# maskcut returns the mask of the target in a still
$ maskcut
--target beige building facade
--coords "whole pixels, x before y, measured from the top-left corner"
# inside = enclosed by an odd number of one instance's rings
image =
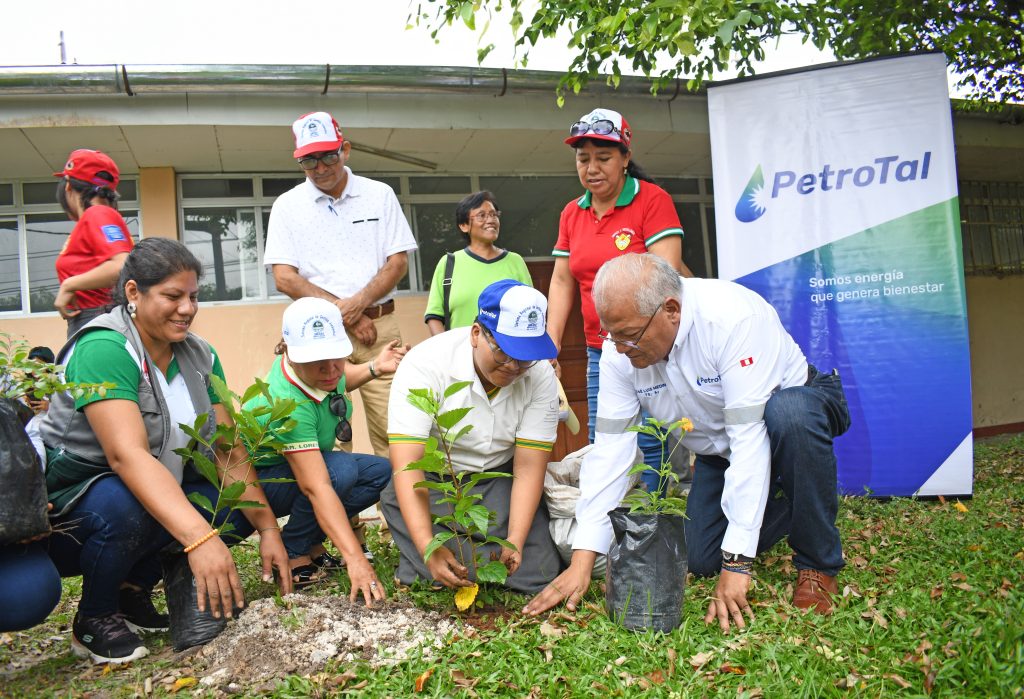
[[[431,272],[442,253],[462,246],[453,220],[454,204],[469,191],[491,189],[503,210],[501,244],[523,255],[537,271],[549,264],[560,208],[580,192],[571,152],[562,142],[570,122],[597,105],[626,113],[634,132],[634,156],[673,196],[685,228],[685,262],[701,276],[716,275],[714,210],[706,99],[699,95],[650,95],[646,81],[626,77],[616,92],[598,83],[559,109],[555,101],[556,74],[485,69],[312,66],[115,66],[0,67],[0,330],[56,349],[64,342],[65,324],[51,309],[56,286],[53,261],[71,226],[55,201],[53,173],[74,147],[98,148],[112,156],[123,172],[122,210],[134,235],[174,237],[186,244],[205,264],[200,313],[194,328],[219,351],[231,386],[238,392],[269,368],[285,301],[260,263],[273,198],[303,179],[291,156],[291,122],[306,111],[331,111],[354,146],[350,164],[355,172],[386,181],[394,188],[420,245],[397,295],[397,312],[405,339],[415,344],[428,335],[422,319]],[[954,113],[972,360],[975,429],[978,434],[1024,430],[1024,366],[1015,358],[1024,342],[1024,109],[989,113]],[[369,450],[365,432],[356,432],[356,450]]]

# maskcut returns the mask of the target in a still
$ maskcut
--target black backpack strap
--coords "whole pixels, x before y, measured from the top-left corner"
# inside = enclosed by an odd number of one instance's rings
[[[443,316],[444,328],[446,331],[451,329],[450,296],[455,261],[455,257],[454,253],[449,252],[446,256],[444,279],[442,283],[443,305]]]

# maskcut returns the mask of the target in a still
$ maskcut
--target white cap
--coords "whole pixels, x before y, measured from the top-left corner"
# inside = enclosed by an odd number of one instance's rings
[[[343,146],[343,137],[337,121],[327,112],[320,111],[306,114],[297,119],[292,126],[295,143],[294,158],[301,158],[314,152],[338,150]]]
[[[344,328],[341,312],[335,305],[324,299],[313,297],[305,297],[292,302],[284,312],[282,326],[282,335],[287,348],[288,359],[296,363],[305,363],[329,359],[341,359],[352,355],[353,348]]]

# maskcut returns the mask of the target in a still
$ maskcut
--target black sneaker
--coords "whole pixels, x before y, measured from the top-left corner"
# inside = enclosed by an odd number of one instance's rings
[[[108,663],[117,664],[129,662],[146,656],[149,652],[140,639],[127,625],[122,614],[118,613],[99,617],[83,617],[80,613],[75,616],[73,623],[71,644],[73,653],[77,656],[90,659],[97,664]]]
[[[143,632],[166,631],[169,627],[169,615],[161,614],[155,608],[151,597],[152,593],[148,590],[124,587],[119,590],[119,612],[124,616],[124,620],[132,631]]]

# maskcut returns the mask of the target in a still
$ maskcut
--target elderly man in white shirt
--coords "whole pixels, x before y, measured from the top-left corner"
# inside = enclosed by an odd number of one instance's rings
[[[829,614],[837,588],[835,577],[844,564],[836,517],[838,506],[836,463],[832,441],[849,427],[849,414],[838,374],[817,372],[782,325],[776,311],[758,294],[730,281],[682,278],[657,256],[630,254],[604,264],[595,281],[594,297],[605,334],[605,351],[602,356],[595,446],[583,462],[577,518],[579,523],[571,566],[524,608],[527,613],[538,614],[565,599],[572,610],[588,587],[594,558],[608,549],[612,530],[606,513],[618,505],[626,491],[628,470],[632,466],[637,434],[625,430],[638,422],[641,409],[664,422],[689,417],[695,426],[682,442],[697,454],[694,477],[687,505],[686,540],[690,570],[700,576],[720,575],[704,622],[718,621],[723,631],[753,615],[747,598],[754,558],[788,535],[798,575],[793,604]]]
[[[487,534],[508,539],[517,549],[504,548],[477,536],[477,553],[485,559],[492,554],[504,563],[510,574],[504,585],[519,592],[537,593],[561,571],[561,560],[550,535],[548,513],[541,499],[546,468],[556,436],[558,416],[557,382],[549,361],[558,353],[546,330],[547,301],[540,292],[515,280],[502,280],[489,285],[479,296],[477,321],[472,325],[436,335],[409,350],[395,374],[388,426],[393,482],[381,493],[381,508],[401,556],[395,578],[406,586],[418,578],[449,587],[467,587],[475,577],[468,544],[451,540],[424,561],[423,554],[433,535],[444,530],[432,522],[432,515],[450,514],[451,505],[438,502],[439,492],[415,487],[415,483],[436,478],[419,470],[407,471],[406,467],[423,457],[427,438],[441,439],[429,416],[407,402],[410,389],[428,388],[440,394],[456,382],[468,381],[472,384],[445,399],[444,411],[471,408],[461,423],[474,426],[451,446],[452,463],[457,471],[510,473],[513,477],[481,479],[472,492],[482,495],[481,503],[496,515]]]

